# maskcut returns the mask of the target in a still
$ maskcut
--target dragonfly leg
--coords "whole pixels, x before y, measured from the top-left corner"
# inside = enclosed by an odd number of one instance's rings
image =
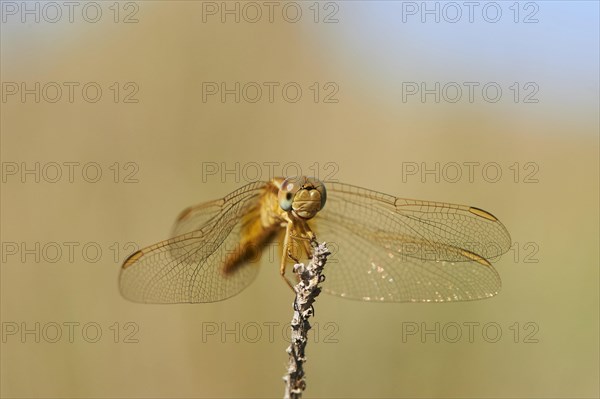
[[[306,226],[305,227],[305,228],[303,236],[298,238],[301,240],[305,250],[308,260],[312,257],[313,253],[313,249],[312,247],[313,243],[316,239],[314,234],[311,229]]]
[[[313,249],[312,245],[315,239],[314,232],[313,234],[311,230],[307,231],[307,238],[303,242],[304,247],[308,258],[310,259],[313,255]]]
[[[296,264],[301,262],[299,260],[295,255],[294,256],[292,249],[292,244],[288,245],[287,254],[288,257],[293,260]]]
[[[290,242],[289,240],[291,235],[292,229],[292,223],[287,223],[286,230],[283,245],[283,249],[282,253],[283,253],[280,266],[280,274],[283,279],[294,293],[296,292],[293,285],[285,275],[287,260],[288,256],[293,259],[297,263],[299,262],[291,255],[290,248]]]

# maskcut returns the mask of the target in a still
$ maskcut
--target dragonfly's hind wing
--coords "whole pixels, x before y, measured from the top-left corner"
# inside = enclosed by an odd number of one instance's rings
[[[223,264],[233,252],[240,249],[239,245],[244,231],[245,216],[256,207],[265,183],[257,182],[246,185],[221,200],[210,202],[208,207],[204,206],[193,207],[181,214],[175,226],[176,237],[155,244],[134,253],[124,262],[119,279],[120,289],[123,296],[133,301],[155,303],[210,302],[222,300],[237,294],[253,281],[258,271],[258,264],[254,262],[238,268],[232,273],[224,273]]]

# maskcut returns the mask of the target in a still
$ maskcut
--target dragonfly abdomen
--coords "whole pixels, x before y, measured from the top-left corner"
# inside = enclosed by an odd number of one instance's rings
[[[265,246],[270,242],[282,228],[281,224],[282,220],[279,214],[279,206],[277,200],[277,189],[271,181],[265,187],[263,192],[253,207],[247,211],[243,218],[239,243],[233,251],[228,255],[223,264],[223,273],[227,275],[233,273],[247,262],[258,262]]]

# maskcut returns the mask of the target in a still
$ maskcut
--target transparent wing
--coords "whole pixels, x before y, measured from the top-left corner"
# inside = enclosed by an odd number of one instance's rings
[[[266,182],[254,182],[242,187],[222,199],[189,208],[181,213],[176,222],[174,229],[176,237],[158,243],[138,251],[125,260],[119,278],[120,289],[123,296],[133,301],[152,303],[213,302],[228,298],[238,293],[250,284],[258,272],[257,263],[252,263],[239,268],[230,274],[225,275],[222,271],[223,263],[230,253],[238,248],[244,216],[256,206]]]
[[[172,229],[171,237],[176,237],[202,228],[206,224],[214,218],[219,216],[223,209],[223,205],[224,199],[220,199],[218,200],[210,201],[186,208],[178,216]]]
[[[489,261],[499,256],[510,248],[511,240],[506,228],[491,214],[478,208],[460,205],[398,198],[359,187],[329,181],[326,185],[328,194],[326,206],[315,218],[313,227],[319,240],[327,242],[333,253],[329,258],[325,271],[326,279],[323,290],[334,295],[369,301],[422,302],[461,301],[480,299],[495,295],[502,288],[499,276]]]

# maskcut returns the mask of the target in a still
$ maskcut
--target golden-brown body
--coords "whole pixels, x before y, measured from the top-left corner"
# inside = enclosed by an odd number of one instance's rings
[[[295,242],[299,239],[308,256],[310,256],[310,241],[314,236],[306,221],[312,217],[322,208],[321,196],[317,195],[319,199],[309,198],[308,193],[301,199],[288,211],[282,209],[281,200],[282,186],[287,181],[283,178],[275,178],[268,182],[255,205],[246,214],[242,222],[242,229],[241,240],[235,251],[228,256],[223,265],[223,274],[231,274],[246,262],[261,254],[266,245],[281,232],[285,230],[285,233],[280,241],[281,255],[280,273],[291,288],[291,284],[284,276],[288,258],[298,262],[298,258],[294,254]],[[307,180],[297,184],[296,190],[303,191],[307,185],[306,193],[316,189]]]

